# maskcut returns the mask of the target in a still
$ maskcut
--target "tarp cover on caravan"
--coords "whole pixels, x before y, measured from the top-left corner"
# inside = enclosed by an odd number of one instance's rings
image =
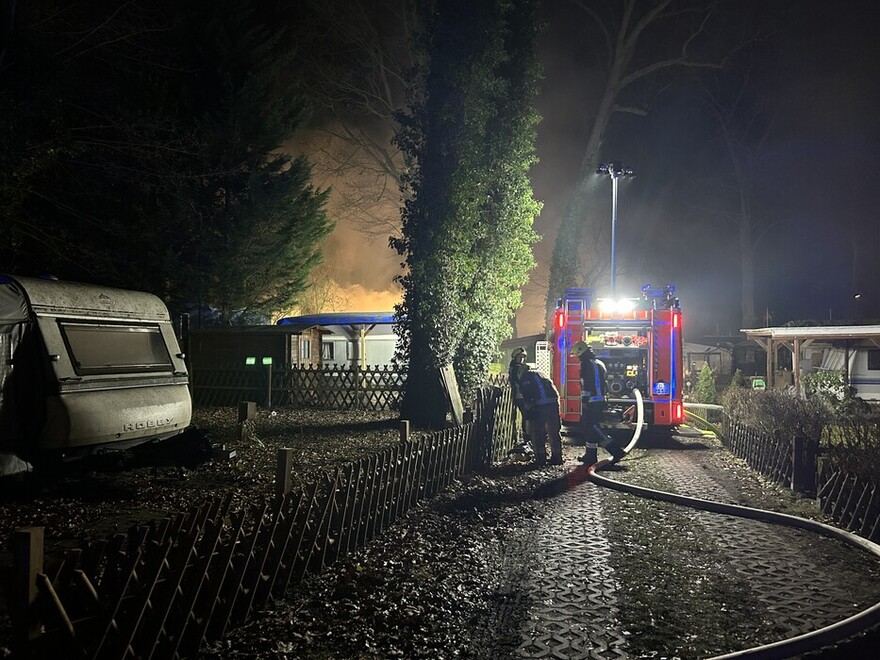
[[[0,391],[4,387],[6,380],[12,369],[12,361],[13,353],[20,342],[24,333],[29,326],[31,319],[25,292],[16,281],[6,275],[0,275]]]
[[[28,304],[26,296],[22,288],[16,281],[9,277],[4,275],[0,275],[0,332],[3,332],[6,326],[19,324],[29,320]]]
[[[13,414],[15,406],[30,406],[34,401],[25,402],[18,400],[12,386],[13,371],[17,363],[26,371],[25,364],[36,369],[36,362],[22,354],[27,353],[32,357],[36,357],[36,351],[27,347],[33,342],[27,340],[29,336],[35,341],[35,333],[32,326],[32,318],[29,311],[27,296],[20,284],[8,276],[0,275],[0,450],[10,450],[14,438],[21,438],[22,429],[16,428],[26,416]],[[36,373],[31,372],[27,377],[38,378]]]
[[[845,350],[838,348],[830,348],[824,350],[823,355],[822,362],[818,369],[822,371],[844,370],[845,358]],[[847,373],[851,374],[854,368],[857,354],[854,350],[849,352],[849,363],[847,367]]]

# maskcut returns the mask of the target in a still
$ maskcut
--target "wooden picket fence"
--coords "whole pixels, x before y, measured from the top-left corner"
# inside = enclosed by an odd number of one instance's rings
[[[406,371],[387,365],[349,366],[317,366],[303,365],[286,368],[269,365],[246,365],[234,364],[192,369],[191,380],[194,404],[209,406],[231,406],[243,401],[256,401],[266,407],[278,406],[305,407],[327,409],[366,410],[381,411],[398,409],[402,397],[406,375]]]
[[[287,590],[340,557],[371,541],[418,503],[439,493],[458,476],[487,463],[502,450],[493,445],[509,446],[514,429],[508,423],[509,388],[492,387],[480,390],[472,422],[417,439],[410,439],[407,422],[401,422],[401,442],[362,458],[316,474],[297,489],[290,489],[291,450],[279,449],[275,496],[237,509],[229,495],[97,543],[69,551],[61,561],[43,560],[43,528],[18,529],[13,540],[14,560],[7,600],[13,617],[15,645],[19,657],[134,658],[192,658],[204,644],[245,623],[272,601],[283,598]]]
[[[724,425],[724,438],[728,447],[733,453],[746,461],[751,468],[767,476],[777,483],[789,485],[793,474],[793,464],[790,438],[779,437],[761,432],[738,422],[727,420]]]
[[[830,459],[825,448],[821,447],[818,439],[775,437],[726,419],[724,426],[724,441],[734,454],[744,459],[752,468],[779,483],[788,486],[810,497],[816,497],[823,513],[833,519],[837,524],[870,540],[880,543],[880,488],[877,475],[856,474]]]
[[[880,487],[875,479],[870,479],[860,476],[847,474],[841,470],[835,470],[825,465],[820,472],[818,497],[823,513],[831,517],[842,526],[872,541],[880,543]]]

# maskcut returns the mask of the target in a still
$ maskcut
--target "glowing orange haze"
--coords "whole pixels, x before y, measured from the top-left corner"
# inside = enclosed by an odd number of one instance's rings
[[[390,177],[376,170],[375,165],[351,156],[351,146],[323,131],[312,131],[301,135],[297,141],[286,144],[284,150],[293,155],[304,153],[313,165],[313,184],[320,189],[332,188],[326,211],[336,226],[322,247],[327,274],[334,284],[323,311],[391,311],[403,294],[393,278],[401,273],[400,258],[388,245],[388,237],[399,232],[400,201],[396,182]],[[523,306],[517,314],[517,324],[520,336],[539,332],[543,326],[543,288],[532,284],[525,287],[523,293]],[[542,259],[541,251],[548,251],[553,246],[544,241],[535,248],[539,263],[550,261]],[[346,161],[346,167],[340,167],[340,160]]]
[[[401,297],[400,293],[389,291],[378,291],[366,289],[361,285],[353,284],[346,287],[339,287],[340,293],[349,303],[346,310],[339,311],[393,311],[394,305],[400,301]]]

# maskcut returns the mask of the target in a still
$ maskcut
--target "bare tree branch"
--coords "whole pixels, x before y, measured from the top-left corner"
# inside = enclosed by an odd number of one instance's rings
[[[581,0],[570,0],[570,2],[587,13],[594,21],[602,33],[605,44],[606,54],[607,61],[611,61],[614,50],[611,34],[603,17],[591,6]]]

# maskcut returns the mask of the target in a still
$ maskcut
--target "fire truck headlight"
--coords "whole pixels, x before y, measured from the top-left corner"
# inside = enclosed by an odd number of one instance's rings
[[[626,313],[632,311],[635,307],[636,301],[632,299],[627,299],[602,299],[598,300],[598,305],[600,312],[607,313]]]

